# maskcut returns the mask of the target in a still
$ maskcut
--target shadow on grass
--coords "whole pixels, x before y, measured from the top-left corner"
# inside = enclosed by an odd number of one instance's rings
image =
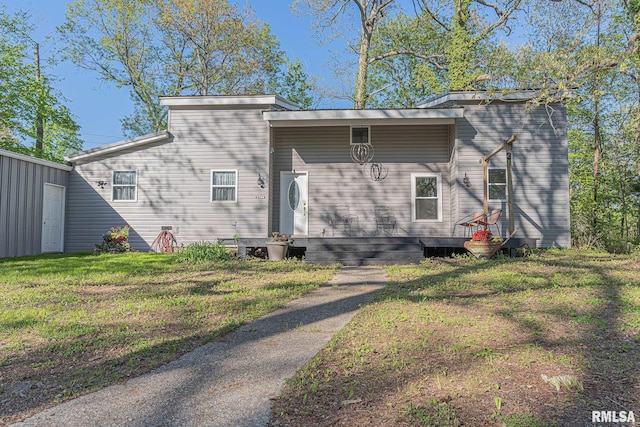
[[[479,426],[498,424],[531,426],[547,424],[560,426],[591,425],[592,411],[640,411],[640,343],[637,325],[625,328],[620,318],[626,313],[640,311],[638,305],[623,296],[626,289],[640,289],[639,263],[628,258],[570,251],[556,251],[527,259],[503,258],[489,261],[437,259],[417,267],[389,267],[392,282],[375,298],[374,304],[356,317],[353,324],[330,344],[337,349],[311,362],[292,382],[288,391],[277,403],[274,425],[345,424],[360,422],[368,426],[410,422],[393,406],[402,401],[426,420],[444,406],[458,409],[464,425]],[[541,375],[573,375],[582,386],[561,386],[559,391],[542,380]],[[359,404],[345,405],[341,401],[351,401],[353,396],[363,401]],[[481,333],[473,330],[478,325],[487,325]]]
[[[427,301],[445,302],[450,305],[486,311],[485,302],[493,297],[522,297],[532,293],[533,298],[549,298],[551,303],[538,302],[533,313],[529,311],[530,306],[497,307],[488,313],[524,332],[529,339],[515,344],[522,347],[533,346],[556,354],[566,354],[583,362],[570,368],[582,384],[585,390],[561,390],[553,401],[547,403],[550,407],[547,411],[534,414],[540,419],[564,425],[590,425],[593,411],[634,411],[640,414],[640,343],[637,330],[621,335],[624,328],[619,322],[624,310],[638,311],[638,307],[624,303],[620,292],[627,287],[640,287],[637,275],[639,263],[633,262],[626,280],[621,279],[616,262],[618,258],[599,255],[587,256],[578,260],[569,252],[557,252],[554,256],[535,258],[539,270],[533,273],[523,273],[509,287],[502,283],[499,274],[483,286],[466,289],[449,288],[447,284],[464,282],[466,278],[496,267],[507,274],[519,271],[519,264],[529,260],[505,259],[483,262],[475,262],[456,267],[451,271],[424,275],[417,280],[391,284],[378,300],[397,299],[420,303]],[[541,318],[559,325],[574,324],[577,334],[570,337],[550,337],[546,326],[534,318]],[[584,310],[584,300],[572,300],[574,292],[580,298],[587,288],[591,294],[588,302],[590,309]],[[463,373],[467,368],[471,372],[476,364],[458,367]],[[568,292],[555,300],[556,293]],[[555,391],[549,383],[549,390]],[[555,414],[550,420],[549,414]],[[422,291],[427,291],[427,298]]]
[[[224,297],[223,311],[199,322],[215,322],[208,326],[190,328],[194,318],[188,303],[176,318],[167,318],[157,330],[145,329],[144,319],[137,323],[103,324],[100,331],[83,329],[81,324],[74,322],[55,331],[61,341],[31,349],[18,349],[22,359],[30,361],[30,366],[23,366],[19,373],[11,369],[18,359],[10,355],[1,360],[0,368],[4,365],[4,374],[0,370],[0,425],[9,422],[57,403],[148,372],[175,359],[188,352],[207,343],[227,340],[223,337],[245,323],[285,305],[292,296],[303,294],[320,285],[316,277],[308,274],[304,280],[295,280],[298,272],[316,272],[318,268],[292,262],[268,263],[231,262],[227,263],[207,263],[197,266],[205,272],[187,272],[175,282],[186,283],[180,295],[197,300],[199,296],[210,295]],[[14,260],[5,264],[18,268],[26,268],[43,263],[28,274],[36,276],[46,271],[50,275],[66,275],[84,268],[90,269],[97,260],[92,254],[77,256],[50,256]],[[167,258],[160,255],[151,255],[150,282],[131,286],[139,294],[139,299],[175,296],[176,291],[170,289],[174,281],[158,280],[160,274],[183,269],[180,265],[172,267],[166,265]],[[342,310],[354,310],[353,305],[342,306],[338,303],[327,307],[314,307],[300,312],[301,320],[286,327],[293,328],[309,319],[314,321],[330,315],[336,315]],[[251,293],[249,288],[241,284],[244,278],[265,274],[265,284],[258,285],[261,293]],[[130,269],[126,255],[109,258],[109,266],[124,265]],[[217,288],[222,282],[239,281],[238,290],[225,291]],[[207,269],[211,269],[224,276],[221,280],[207,279]],[[178,337],[158,343],[154,338],[169,333]],[[87,290],[86,280],[79,279],[74,292]],[[27,325],[25,321],[2,325],[5,330]],[[266,280],[276,272],[285,275],[283,281]],[[95,301],[105,301],[105,295],[89,296]],[[134,349],[123,354],[123,345]],[[128,330],[120,337],[118,331],[123,327]],[[179,299],[176,304],[181,305],[183,301]]]

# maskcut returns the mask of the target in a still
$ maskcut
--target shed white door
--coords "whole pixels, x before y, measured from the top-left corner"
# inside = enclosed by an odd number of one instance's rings
[[[308,176],[307,172],[281,172],[280,189],[280,230],[278,230],[281,234],[298,235],[308,235]]]
[[[44,184],[43,209],[42,236],[42,252],[63,252],[64,223],[64,187],[51,184]]]

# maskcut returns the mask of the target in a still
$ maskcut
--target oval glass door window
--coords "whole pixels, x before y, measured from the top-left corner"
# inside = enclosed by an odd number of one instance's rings
[[[300,201],[300,191],[298,183],[296,181],[292,181],[289,187],[288,198],[290,208],[294,211],[299,207]]]

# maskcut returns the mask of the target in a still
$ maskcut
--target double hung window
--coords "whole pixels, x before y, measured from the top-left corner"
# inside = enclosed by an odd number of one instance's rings
[[[113,171],[112,180],[112,201],[137,201],[137,171]]]
[[[498,201],[507,201],[507,178],[506,169],[502,168],[488,168],[488,199]]]
[[[211,173],[211,201],[214,202],[218,201],[231,202],[237,202],[237,170],[213,170]]]
[[[441,174],[412,174],[412,221],[441,221],[442,215],[442,195]]]

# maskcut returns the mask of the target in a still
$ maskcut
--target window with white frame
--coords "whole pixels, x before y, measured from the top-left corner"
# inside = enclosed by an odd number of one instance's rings
[[[350,140],[352,145],[355,144],[370,144],[370,126],[351,126],[351,138]]]
[[[442,195],[441,174],[412,174],[412,221],[441,221],[442,215]]]
[[[232,202],[237,202],[237,170],[212,170],[211,175],[211,202],[219,201]]]
[[[507,174],[505,168],[488,168],[488,199],[490,200],[503,201],[507,200]]]
[[[113,171],[112,180],[112,201],[137,201],[137,172],[129,170],[130,171]]]

